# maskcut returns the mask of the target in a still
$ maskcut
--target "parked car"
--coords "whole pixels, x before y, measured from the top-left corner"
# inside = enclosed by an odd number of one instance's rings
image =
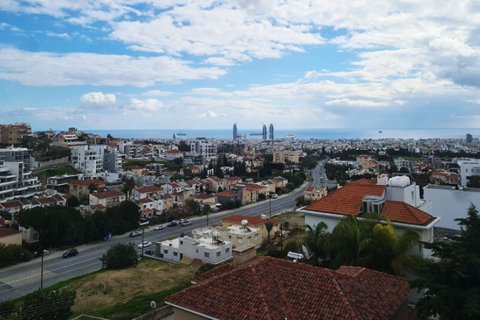
[[[180,225],[183,226],[190,225],[191,223],[192,222],[186,219],[181,219],[180,221]]]
[[[170,221],[167,225],[168,227],[172,227],[177,225],[178,223],[174,220],[172,221]]]
[[[41,255],[41,251],[37,251],[35,252],[34,252],[33,256],[36,257],[40,257]],[[50,254],[51,253],[47,250],[43,250],[43,256],[46,256]]]
[[[129,237],[136,237],[141,235],[143,233],[140,231],[132,231],[131,233],[130,231]]]
[[[156,225],[154,228],[154,230],[159,231],[157,230],[161,230],[167,227],[167,224],[158,224],[160,225]]]
[[[141,248],[145,248],[151,246],[152,244],[152,242],[148,241],[144,241],[144,242],[139,244],[137,247],[141,249]]]
[[[76,248],[73,248],[66,250],[62,255],[63,258],[68,258],[74,256],[76,256],[78,254],[78,250]]]
[[[274,193],[274,194],[271,195],[271,198],[274,199],[278,198],[278,195]]]

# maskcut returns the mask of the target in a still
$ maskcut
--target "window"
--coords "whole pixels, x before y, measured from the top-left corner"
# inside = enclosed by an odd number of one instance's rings
[[[178,256],[178,252],[173,252],[173,256]]]
[[[164,249],[163,253],[164,251],[164,254],[168,254],[168,250]]]
[[[242,243],[242,239],[243,241],[242,237],[237,237],[237,241],[238,243]]]
[[[259,234],[255,234],[254,237],[255,240],[258,240],[259,236]]]
[[[221,251],[217,251],[219,252],[216,252],[216,255],[217,257],[221,256]]]
[[[204,256],[205,258],[209,258],[209,256],[210,256],[208,252],[204,252]]]
[[[183,241],[180,241],[180,245],[183,245]]]
[[[225,253],[229,253],[230,252],[230,248],[226,248],[225,251]]]

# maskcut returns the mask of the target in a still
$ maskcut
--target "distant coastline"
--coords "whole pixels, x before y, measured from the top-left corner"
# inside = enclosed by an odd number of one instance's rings
[[[480,129],[465,129],[461,128],[449,129],[435,129],[430,129],[328,129],[290,129],[284,130],[280,129],[276,130],[275,135],[276,139],[291,137],[298,139],[325,139],[329,140],[340,139],[374,139],[391,138],[416,139],[451,138],[457,139],[464,138],[467,133],[472,134],[474,138],[480,137]],[[111,135],[116,138],[131,139],[171,139],[175,133],[182,133],[177,139],[182,140],[199,137],[223,139],[228,139],[232,138],[232,129],[162,129],[140,130],[105,130],[85,129],[84,131],[104,136]],[[248,140],[256,140],[261,139],[261,136],[251,136],[250,133],[258,132],[258,129],[247,129],[241,130],[239,127],[239,134],[243,136],[245,135]]]

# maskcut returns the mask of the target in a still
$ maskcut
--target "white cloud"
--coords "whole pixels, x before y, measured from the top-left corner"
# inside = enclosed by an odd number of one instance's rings
[[[143,99],[132,98],[127,104],[123,106],[123,109],[130,111],[137,112],[135,111],[144,112],[156,112],[162,109],[164,104],[160,101],[156,99],[147,99],[141,100]]]
[[[221,117],[223,118],[227,117],[227,114],[225,113],[217,113],[211,110],[206,111],[206,112],[199,115],[200,118],[217,118]]]
[[[46,34],[47,36],[59,38],[65,40],[70,40],[71,38],[69,34],[65,33],[61,33],[47,32]]]
[[[82,94],[81,101],[83,106],[96,108],[99,107],[110,107],[114,106],[117,100],[115,95],[113,94],[105,94],[101,92],[91,92],[83,95]]]
[[[194,68],[190,66],[188,62],[166,56],[152,57],[132,57],[124,55],[85,53],[75,53],[59,54],[43,52],[29,52],[17,49],[5,47],[0,47],[0,79],[16,81],[26,85],[35,86],[101,85],[120,86],[128,85],[141,87],[153,85],[157,83],[170,83],[184,80],[205,79],[203,78],[214,79],[226,73],[217,67]]]
[[[7,23],[3,22],[1,22],[0,25],[0,30],[6,30],[14,32],[24,32],[19,28],[17,27]]]
[[[143,93],[144,96],[153,96],[160,97],[169,96],[173,94],[172,92],[160,90],[150,90],[148,91]]]
[[[382,102],[369,100],[358,99],[354,100],[354,99],[343,98],[341,99],[337,99],[329,100],[324,103],[327,105],[337,105],[341,106],[362,107],[373,107],[386,106],[387,104],[386,102]]]

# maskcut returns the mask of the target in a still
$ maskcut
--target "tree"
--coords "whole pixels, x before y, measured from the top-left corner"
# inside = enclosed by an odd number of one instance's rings
[[[326,232],[327,226],[324,222],[320,222],[313,228],[309,225],[307,225],[304,239],[304,243],[310,254],[309,260],[315,265],[325,265],[325,261],[329,259],[329,245],[331,234]]]
[[[184,141],[180,141],[180,143],[178,145],[178,150],[182,151],[183,152],[187,152],[191,151],[191,149],[189,145]]]
[[[101,258],[103,264],[105,268],[110,269],[119,269],[131,267],[136,266],[138,262],[138,258],[136,249],[133,243],[123,244],[125,243],[119,243],[110,247],[105,254]]]
[[[113,140],[114,139],[112,135],[111,134],[107,134],[107,139],[109,140]]]
[[[273,223],[269,220],[268,219],[265,223],[265,227],[267,231],[267,234],[268,244],[270,244],[270,235],[271,231],[273,228]]]
[[[71,197],[67,199],[67,207],[73,208],[76,207],[80,206],[80,202],[78,198],[74,196],[71,196]]]
[[[427,249],[431,249],[434,260],[427,260],[424,265],[418,268],[419,279],[413,282],[413,286],[424,291],[425,295],[417,305],[420,316],[424,318],[437,316],[441,319],[464,320],[480,319],[480,241],[480,218],[476,207],[471,205],[466,219],[457,219],[461,228],[460,234],[455,236],[447,236],[448,239],[424,244]]]
[[[202,209],[199,203],[196,201],[192,199],[186,199],[185,202],[184,208],[186,212],[190,215],[199,215],[202,213]]]
[[[122,234],[128,231],[138,228],[139,224],[140,215],[141,215],[139,207],[135,203],[131,201],[124,201],[117,206],[108,208],[107,207],[106,214],[110,222],[111,231],[115,234]]]
[[[73,306],[75,298],[75,291],[71,289],[66,289],[51,291],[44,289],[40,289],[35,291],[32,293],[25,296],[24,301],[18,311],[18,318],[24,320],[59,320],[68,319],[71,313],[71,307]]]
[[[4,267],[10,265],[31,260],[32,257],[29,251],[20,245],[13,244],[7,245],[0,243],[0,267]]]
[[[133,178],[131,178],[127,180],[124,185],[123,192],[127,195],[129,195],[135,187],[135,182]]]

